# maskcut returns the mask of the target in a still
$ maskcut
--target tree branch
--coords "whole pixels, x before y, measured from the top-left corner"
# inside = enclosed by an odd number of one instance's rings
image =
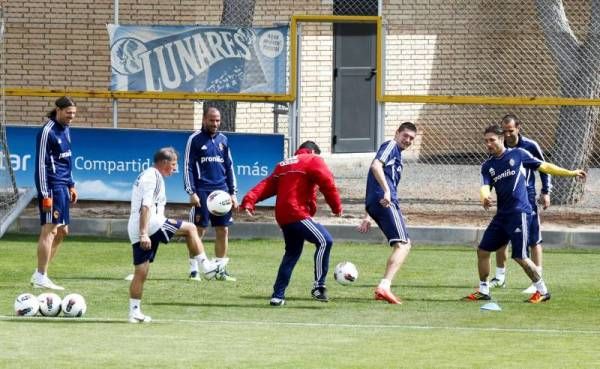
[[[548,46],[557,65],[571,65],[578,62],[579,48],[580,44],[571,28],[565,12],[562,0],[536,0],[536,6],[540,23]],[[598,3],[598,0],[593,1]]]

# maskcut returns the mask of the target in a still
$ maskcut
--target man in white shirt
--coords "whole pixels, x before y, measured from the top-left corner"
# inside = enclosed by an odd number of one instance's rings
[[[138,177],[133,185],[131,201],[131,211],[128,226],[128,234],[132,245],[133,253],[134,275],[130,285],[130,300],[129,323],[146,323],[151,321],[150,317],[141,312],[141,302],[144,283],[148,275],[149,265],[155,258],[160,243],[168,243],[173,235],[178,231],[186,238],[188,251],[198,262],[209,279],[213,277],[218,271],[216,265],[208,259],[204,251],[204,247],[194,224],[185,221],[165,218],[164,212],[166,201],[165,186],[163,177],[169,176],[177,169],[177,152],[171,147],[165,147],[156,152],[154,156],[154,166],[143,171]]]

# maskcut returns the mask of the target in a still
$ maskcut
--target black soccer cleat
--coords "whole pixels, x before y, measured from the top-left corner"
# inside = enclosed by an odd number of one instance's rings
[[[328,302],[329,300],[327,293],[326,287],[322,286],[324,287],[316,287],[311,290],[311,296],[316,300],[322,302]]]

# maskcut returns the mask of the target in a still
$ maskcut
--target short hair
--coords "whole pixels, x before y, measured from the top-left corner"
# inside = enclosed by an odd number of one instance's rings
[[[62,96],[55,101],[55,108],[49,112],[45,115],[49,118],[54,119],[56,118],[56,108],[60,109],[64,109],[68,107],[75,106],[76,108],[76,104],[75,101],[71,98],[67,96]]]
[[[314,153],[319,154],[321,153],[321,151],[318,145],[313,141],[308,140],[304,142],[299,146],[299,149],[304,149],[302,148],[308,149],[313,151]]]
[[[417,128],[415,124],[407,121],[408,122],[403,122],[399,127],[397,131],[400,132],[404,131],[405,130],[409,130],[415,132],[417,132]]]
[[[490,125],[485,129],[484,134],[484,135],[488,133],[493,133],[499,136],[501,136],[503,137],[504,132],[502,128],[497,124],[496,125],[495,123]]]
[[[501,123],[502,124],[507,124],[511,122],[512,121],[516,123],[514,124],[518,127],[520,126],[521,122],[517,116],[515,114],[509,113],[502,118]]]
[[[210,106],[206,104],[204,104],[203,109],[203,118],[207,117],[211,109],[212,109],[219,113],[220,115],[220,111],[217,107],[213,106]]]
[[[178,155],[177,151],[172,147],[166,147],[159,149],[154,155],[154,163],[158,163],[162,161],[171,161],[177,159]]]

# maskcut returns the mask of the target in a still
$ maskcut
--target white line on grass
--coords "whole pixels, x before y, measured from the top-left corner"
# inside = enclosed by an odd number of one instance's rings
[[[396,324],[360,324],[326,323],[290,322],[270,321],[249,321],[205,320],[163,319],[152,320],[152,324],[156,323],[163,324],[173,323],[178,324],[196,324],[200,325],[209,324],[248,325],[277,326],[315,327],[326,328],[366,328],[420,330],[445,330],[468,331],[498,332],[521,333],[562,334],[579,334],[600,335],[600,330],[546,329],[529,328],[491,327],[471,327],[449,326],[404,325]],[[50,321],[90,323],[99,322],[104,323],[108,322],[121,323],[125,323],[127,319],[91,318],[37,317],[21,317],[0,315],[0,321],[17,321],[22,320],[30,322],[38,320],[41,321]]]

